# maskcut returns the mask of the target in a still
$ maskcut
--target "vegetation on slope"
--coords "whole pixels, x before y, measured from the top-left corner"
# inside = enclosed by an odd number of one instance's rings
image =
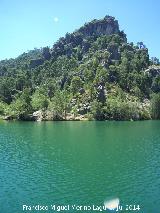
[[[12,59],[0,61],[0,115],[7,119],[35,120],[69,120],[80,119],[113,120],[137,120],[144,119],[159,118],[160,110],[159,106],[160,78],[160,71],[159,60],[156,58],[149,59],[148,50],[142,42],[138,42],[136,46],[132,43],[127,43],[127,39],[125,33],[119,30],[119,26],[117,20],[113,17],[107,16],[101,20],[95,20],[86,24],[78,30],[61,38],[54,44],[52,48],[47,47],[40,49],[35,49],[21,55],[15,59]]]

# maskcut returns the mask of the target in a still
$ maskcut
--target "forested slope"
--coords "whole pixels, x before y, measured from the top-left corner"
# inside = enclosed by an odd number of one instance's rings
[[[127,43],[127,38],[124,32],[119,29],[118,21],[113,17],[107,15],[104,19],[98,20],[94,20],[86,24],[79,29],[72,33],[68,33],[54,44],[52,48],[46,47],[27,52],[14,59],[0,61],[0,114],[3,119],[38,120],[84,120],[88,119],[105,120],[137,120],[144,119],[159,118],[160,94],[160,71],[159,60],[156,58],[149,59],[148,50],[143,42],[139,42],[135,45],[132,43]]]

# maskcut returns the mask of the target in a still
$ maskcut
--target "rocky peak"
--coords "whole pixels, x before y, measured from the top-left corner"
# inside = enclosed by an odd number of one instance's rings
[[[100,20],[95,19],[92,21],[88,23],[87,23],[82,27],[77,31],[81,33],[85,36],[85,37],[90,36],[96,35],[94,36],[107,35],[116,34],[120,32],[119,29],[119,25],[117,20],[115,20],[115,18],[111,16],[105,16],[105,18]]]
[[[56,58],[61,55],[65,55],[70,57],[75,49],[73,49],[79,47],[82,49],[82,53],[84,54],[89,50],[92,41],[94,42],[97,38],[98,37],[105,35],[110,36],[108,35],[118,34],[122,39],[123,37],[124,42],[127,42],[126,36],[124,32],[119,30],[119,26],[118,22],[114,17],[110,16],[105,16],[104,18],[99,20],[95,19],[91,22],[87,23],[79,29],[72,33],[68,33],[63,37],[58,40],[53,46],[53,48],[51,48],[50,52],[53,58]],[[118,55],[117,50],[118,52],[118,49],[114,49],[114,54],[112,55]],[[82,56],[79,53],[79,59],[80,61]],[[117,59],[120,56],[116,56]]]

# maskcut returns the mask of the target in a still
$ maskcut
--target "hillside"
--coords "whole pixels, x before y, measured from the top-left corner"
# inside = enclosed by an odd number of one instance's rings
[[[159,118],[158,110],[160,86],[160,67],[158,58],[149,58],[148,50],[142,42],[138,42],[136,46],[132,43],[127,43],[127,38],[125,33],[120,30],[118,22],[114,17],[106,16],[104,19],[91,21],[72,33],[68,33],[54,44],[52,48],[46,47],[27,52],[14,59],[0,61],[0,114],[3,119],[38,120],[101,120],[137,120],[144,119]]]

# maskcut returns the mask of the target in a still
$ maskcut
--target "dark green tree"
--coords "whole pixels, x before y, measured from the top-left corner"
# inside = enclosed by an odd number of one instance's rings
[[[153,119],[160,119],[160,93],[156,94],[154,94],[151,100],[151,104],[152,116]]]

